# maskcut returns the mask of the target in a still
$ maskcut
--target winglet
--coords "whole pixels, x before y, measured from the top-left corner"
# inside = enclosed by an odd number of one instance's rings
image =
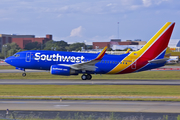
[[[125,53],[125,54],[130,52],[130,47]]]
[[[107,45],[102,51],[95,59],[96,60],[98,60],[102,59],[105,54],[105,53],[107,49]]]

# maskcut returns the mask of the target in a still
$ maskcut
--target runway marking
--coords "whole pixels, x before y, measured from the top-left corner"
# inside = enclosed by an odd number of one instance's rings
[[[54,107],[67,107],[71,105],[69,105],[54,105]]]

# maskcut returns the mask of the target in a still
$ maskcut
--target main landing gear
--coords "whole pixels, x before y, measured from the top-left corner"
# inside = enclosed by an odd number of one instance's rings
[[[81,77],[82,80],[91,80],[92,77],[91,74],[83,74]]]

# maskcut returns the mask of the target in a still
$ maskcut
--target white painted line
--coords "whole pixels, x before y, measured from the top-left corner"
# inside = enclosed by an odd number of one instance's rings
[[[54,107],[67,107],[71,105],[69,105],[54,105]]]

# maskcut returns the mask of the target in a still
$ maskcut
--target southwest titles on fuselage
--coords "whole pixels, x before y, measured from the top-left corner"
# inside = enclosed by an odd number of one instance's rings
[[[60,61],[67,62],[72,62],[81,63],[79,62],[83,63],[85,58],[84,56],[65,56],[58,54],[60,53],[48,55],[49,54],[42,54],[40,52],[36,53],[35,52],[35,56],[34,60],[40,61],[38,60],[46,61],[44,60],[51,61],[58,61],[62,62]]]

